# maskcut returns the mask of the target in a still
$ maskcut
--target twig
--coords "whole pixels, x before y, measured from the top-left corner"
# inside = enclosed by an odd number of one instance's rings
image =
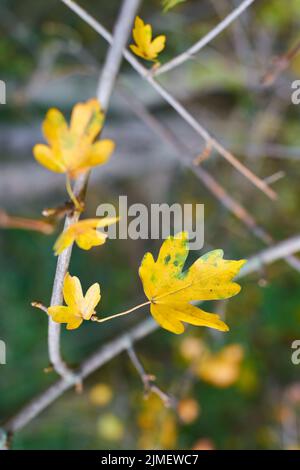
[[[145,397],[148,397],[150,393],[156,394],[163,402],[166,407],[171,407],[175,406],[175,400],[170,396],[161,390],[157,385],[153,383],[155,381],[156,377],[150,374],[146,373],[146,372],[142,364],[138,358],[133,347],[131,340],[128,340],[127,352],[143,383],[145,391]]]
[[[37,308],[40,310],[41,310],[47,314],[48,314],[48,310],[47,307],[40,302],[38,301],[32,301],[31,304],[32,307]]]
[[[212,147],[210,142],[208,142],[205,146],[204,150],[198,155],[194,158],[193,163],[194,165],[198,166],[200,165],[210,157],[212,152]]]
[[[273,184],[275,183],[286,176],[286,173],[283,171],[281,170],[273,174],[266,178],[265,177],[265,181],[269,184]]]
[[[51,234],[55,231],[55,227],[52,223],[41,220],[12,216],[8,214],[4,211],[0,209],[0,228],[9,228],[9,229],[13,228],[39,232],[45,234]]]
[[[161,96],[195,131],[199,135],[208,143],[210,143],[214,149],[242,174],[258,188],[266,194],[270,199],[275,200],[277,197],[275,192],[262,180],[240,162],[232,153],[227,150],[214,138],[210,134],[168,91],[159,83],[154,78],[149,72],[128,50],[124,49],[123,54],[125,58],[131,65]],[[97,32],[108,42],[112,43],[112,36],[103,26],[81,7],[71,0],[61,0]]]
[[[188,146],[179,139],[175,133],[168,128],[152,114],[140,100],[130,92],[130,96],[127,90],[122,89],[121,95],[130,106],[130,109],[157,135],[161,138],[161,140],[168,144],[180,162],[189,168],[222,205],[244,223],[247,228],[258,238],[262,240],[264,243],[269,244],[273,242],[272,238],[266,232],[263,228],[258,225],[252,215],[238,202],[230,195],[220,183],[215,180],[213,176],[209,173],[201,166],[194,165],[194,155]]]
[[[230,25],[233,21],[241,15],[255,0],[245,0],[222,21],[206,35],[197,42],[191,47],[181,54],[177,56],[163,65],[154,72],[153,75],[156,76],[171,70],[176,67],[188,60],[195,54],[199,52],[203,48]]]
[[[261,79],[261,84],[265,86],[269,86],[273,85],[282,72],[284,72],[290,65],[292,61],[300,52],[300,41],[298,41],[295,46],[291,48],[288,52],[274,59],[271,65],[265,73]]]
[[[147,336],[159,328],[159,326],[151,317],[119,337],[114,340],[109,342],[85,360],[74,374],[71,380],[67,380],[63,378],[56,382],[44,392],[35,398],[15,415],[6,422],[0,430],[0,436],[2,430],[4,435],[9,435],[23,428],[32,420],[64,393],[78,382],[84,379],[123,351],[127,350],[129,339],[133,344],[137,341]],[[300,235],[286,240],[263,251],[252,257],[248,263],[243,268],[240,273],[239,278],[260,270],[262,265],[267,265],[300,251]]]
[[[272,237],[263,227],[259,226],[251,214],[237,201],[205,170],[201,167],[194,165],[194,156],[188,147],[169,129],[165,126],[152,114],[148,110],[140,100],[131,94],[129,95],[123,89],[121,95],[130,105],[133,112],[151,129],[174,150],[180,161],[192,170],[192,171],[225,208],[235,215],[256,237],[268,245],[272,245],[274,241]],[[285,259],[288,264],[300,273],[300,260],[293,256],[287,256]]]
[[[106,111],[120,66],[122,58],[122,52],[126,44],[131,26],[139,4],[141,0],[124,0],[115,28],[110,48],[105,61],[98,85],[97,96],[105,112]],[[62,358],[60,350],[60,325],[49,318],[48,339],[50,361],[57,373],[66,378],[73,383],[73,372],[69,370]],[[68,269],[72,252],[72,245],[58,257],[51,302],[51,306],[56,305],[61,305],[63,300],[62,292],[63,282]],[[85,174],[76,181],[74,189],[74,195],[78,199],[85,190],[88,180],[89,174]],[[80,214],[76,212],[71,216],[67,216],[64,229],[78,221]],[[69,4],[66,0],[64,3]]]

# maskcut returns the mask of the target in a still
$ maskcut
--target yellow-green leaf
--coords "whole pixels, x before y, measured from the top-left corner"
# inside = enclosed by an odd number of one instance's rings
[[[54,250],[56,255],[60,254],[73,243],[76,242],[81,249],[88,250],[95,246],[99,246],[105,243],[107,235],[99,231],[99,228],[115,224],[119,218],[107,217],[100,219],[85,219],[71,225],[59,236],[54,246]]]
[[[165,240],[161,248],[156,262],[150,252],[145,255],[140,267],[139,273],[146,296],[151,301],[150,310],[152,315],[163,328],[178,334],[184,332],[184,322],[199,326],[205,326],[224,331],[228,331],[228,326],[216,315],[205,312],[191,303],[199,301],[225,299],[236,295],[240,290],[240,286],[232,280],[244,264],[246,260],[232,261],[223,259],[223,250],[212,251],[199,258],[188,270],[183,270],[189,250],[188,245],[188,235],[185,231]]]
[[[158,54],[163,50],[165,46],[166,38],[164,35],[159,36],[152,40],[152,28],[150,24],[145,24],[141,18],[137,16],[135,20],[135,23],[133,31],[133,38],[136,44],[131,44],[130,48],[137,56],[141,57],[146,60],[156,61]]]
[[[94,141],[102,128],[104,120],[104,114],[97,99],[92,99],[84,103],[79,103],[74,106],[71,117],[70,126],[68,126],[64,117],[60,111],[54,108],[49,110],[43,123],[43,133],[49,145],[39,144],[35,145],[33,152],[35,157],[38,162],[49,170],[60,173],[67,173],[70,178],[75,178],[80,174],[87,171],[91,168],[107,162],[114,149],[115,145],[113,141],[109,140],[103,140],[94,144]]]

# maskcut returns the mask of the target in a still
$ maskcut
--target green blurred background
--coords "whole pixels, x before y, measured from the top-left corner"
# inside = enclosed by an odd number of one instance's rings
[[[179,337],[161,329],[136,344],[136,351],[148,372],[155,375],[159,386],[178,400],[178,409],[166,409],[156,396],[144,399],[141,381],[125,353],[118,356],[85,381],[82,395],[70,390],[13,437],[13,449],[230,449],[290,449],[299,447],[300,368],[291,362],[291,343],[300,336],[299,273],[282,261],[243,279],[241,295],[227,302],[212,302],[208,309],[224,314],[231,329],[229,333],[221,334],[193,327]],[[299,39],[300,1],[266,0],[258,0],[242,17],[195,57],[161,79],[167,88],[210,130],[250,168],[263,178],[281,172],[273,186],[279,197],[274,204],[242,177],[219,156],[213,153],[203,166],[279,241],[299,232],[300,171],[299,109],[291,103],[291,83],[300,76],[300,56],[295,57],[287,69],[269,86],[263,86],[260,81],[276,57],[286,53]],[[47,109],[55,105],[68,116],[74,104],[93,96],[107,47],[104,41],[58,0],[48,2],[0,0],[0,78],[7,83],[7,104],[0,109],[0,208],[15,216],[39,218],[43,208],[58,205],[66,199],[63,177],[49,173],[34,162],[31,147],[42,139],[40,126]],[[205,203],[205,249],[222,248],[229,259],[247,258],[265,247],[234,215],[229,214],[192,173],[181,166],[174,152],[138,119],[128,104],[128,94],[134,92],[155,116],[176,133],[196,156],[203,150],[203,141],[125,64],[113,97],[104,134],[117,140],[117,151],[108,165],[95,170],[88,193],[86,217],[95,215],[97,205],[105,201],[117,204],[119,195],[127,195],[130,202]],[[1,230],[0,235],[0,338],[7,343],[7,366],[0,365],[0,418],[4,421],[56,379],[54,373],[43,373],[48,364],[46,315],[30,306],[32,299],[49,303],[56,261],[51,250],[60,228],[51,236],[16,230]],[[145,299],[137,272],[143,254],[149,249],[156,254],[160,244],[154,241],[110,240],[104,246],[84,252],[74,248],[70,272],[80,277],[85,289],[93,282],[100,282],[102,291],[101,312],[107,315],[130,307]],[[164,14],[160,0],[143,1],[140,16],[153,24],[155,34],[166,33],[167,46],[161,57],[162,63],[188,47],[207,32],[238,3],[232,0],[187,0]],[[135,315],[103,325],[87,324],[72,332],[63,331],[62,344],[65,360],[74,366],[108,340],[114,338],[149,315],[149,311],[139,311]],[[113,27],[120,1],[96,2],[86,0],[82,5],[109,29]],[[200,254],[192,252],[189,263]]]

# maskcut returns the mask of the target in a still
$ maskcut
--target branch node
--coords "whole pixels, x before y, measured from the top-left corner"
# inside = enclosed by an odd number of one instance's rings
[[[42,304],[41,302],[37,301],[32,301],[30,305],[35,308],[37,308],[43,311],[48,315],[48,311],[47,307]]]

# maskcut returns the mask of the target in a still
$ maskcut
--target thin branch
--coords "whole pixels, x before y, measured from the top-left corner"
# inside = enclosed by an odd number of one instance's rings
[[[267,195],[270,199],[275,200],[277,197],[275,192],[262,180],[240,162],[232,153],[227,150],[214,138],[210,134],[165,88],[161,84],[157,82],[151,74],[128,50],[124,49],[123,54],[125,58],[130,64],[161,96],[206,142],[211,144],[213,148],[253,184]],[[71,0],[62,0],[67,6],[79,16],[97,32],[108,42],[112,43],[112,35],[97,21],[81,7]]]
[[[156,394],[163,402],[166,407],[175,407],[175,400],[170,396],[161,390],[154,382],[156,378],[151,374],[147,374],[142,364],[138,358],[133,347],[131,340],[128,340],[127,352],[131,360],[141,379],[144,386],[146,399],[150,393]]]
[[[133,343],[143,338],[158,328],[157,323],[150,318],[142,322],[128,332],[107,343],[82,363],[76,374],[74,373],[73,381],[69,381],[63,378],[57,381],[44,392],[35,398],[18,413],[12,418],[6,422],[3,428],[8,435],[21,429],[25,426],[65,392],[72,387],[79,381],[81,381],[122,352],[127,349],[129,337]]]
[[[132,341],[132,344],[159,329],[159,325],[151,318],[143,321],[126,333],[109,342],[84,361],[79,368],[75,371],[71,380],[63,378],[56,382],[44,392],[35,398],[15,415],[6,422],[0,430],[4,435],[9,436],[24,427],[50,405],[66,391],[76,384],[81,381],[118,355],[122,352],[128,350],[128,341]],[[267,265],[300,251],[300,234],[275,245],[253,256],[242,269],[238,277],[241,278],[252,273],[260,270],[262,266]]]
[[[232,22],[242,14],[255,0],[245,0],[222,21],[206,35],[197,42],[191,47],[181,54],[180,54],[154,71],[153,75],[156,76],[171,70],[188,60],[202,49],[229,26]]]
[[[287,257],[294,253],[298,252],[300,249],[300,235],[297,235],[282,242],[272,246],[264,250],[258,254],[249,259],[248,261],[241,270],[237,277],[240,278],[245,276],[256,271],[260,270],[262,266],[268,265],[276,261]]]
[[[237,18],[237,21],[233,22],[232,28],[229,32],[231,37],[233,47],[234,47],[237,57],[242,65],[244,62],[248,67],[253,58],[253,54],[252,47],[249,40],[245,26],[244,22],[241,18]],[[222,22],[222,18],[228,15],[228,9],[231,5],[232,2],[233,6],[237,5],[237,1],[230,2],[226,1],[214,0],[209,0]]]
[[[8,215],[4,210],[0,209],[0,228],[9,228],[9,229],[13,228],[39,232],[48,235],[53,233],[55,229],[54,224],[47,222],[43,220],[34,219],[19,217]]]
[[[103,68],[98,85],[97,96],[105,112],[106,111],[113,89],[114,84],[119,70],[122,58],[122,52],[126,44],[134,17],[141,0],[124,0],[123,4],[120,11],[111,42],[111,46],[108,52]],[[50,360],[57,373],[73,382],[73,372],[69,370],[62,358],[60,348],[60,325],[49,318],[48,339]],[[72,245],[58,257],[51,301],[51,305],[61,305],[63,301],[63,296],[62,291],[64,278],[68,270],[69,265],[72,252]],[[76,198],[80,198],[85,191],[89,175],[88,173],[77,179],[73,192]],[[79,212],[75,212],[72,216],[67,216],[64,229],[78,221],[80,216]]]
[[[181,163],[190,169],[195,175],[213,195],[222,205],[244,223],[247,228],[258,238],[268,245],[273,242],[272,237],[261,227],[257,223],[251,214],[237,201],[230,195],[220,183],[216,181],[212,175],[205,170],[202,166],[198,166],[194,164],[195,157],[188,146],[179,139],[177,135],[167,127],[153,115],[139,99],[131,93],[123,86],[121,93],[122,98],[126,101],[130,108],[147,126],[150,129],[166,143],[172,150]]]
[[[172,131],[165,126],[152,114],[151,114],[143,103],[131,93],[129,96],[127,90],[122,89],[121,95],[130,106],[132,111],[154,132],[173,149],[179,160],[192,171],[195,175],[227,210],[234,214],[251,232],[255,236],[267,245],[271,245],[275,242],[272,237],[263,227],[259,226],[252,215],[237,201],[205,170],[200,166],[194,165],[194,156],[187,145],[180,140]],[[293,256],[288,256],[284,260],[292,267],[300,273],[300,260]]]
[[[300,41],[298,41],[288,52],[274,59],[272,63],[267,70],[261,79],[261,84],[265,86],[271,86],[284,71],[287,70],[291,63],[294,59],[300,52]]]

